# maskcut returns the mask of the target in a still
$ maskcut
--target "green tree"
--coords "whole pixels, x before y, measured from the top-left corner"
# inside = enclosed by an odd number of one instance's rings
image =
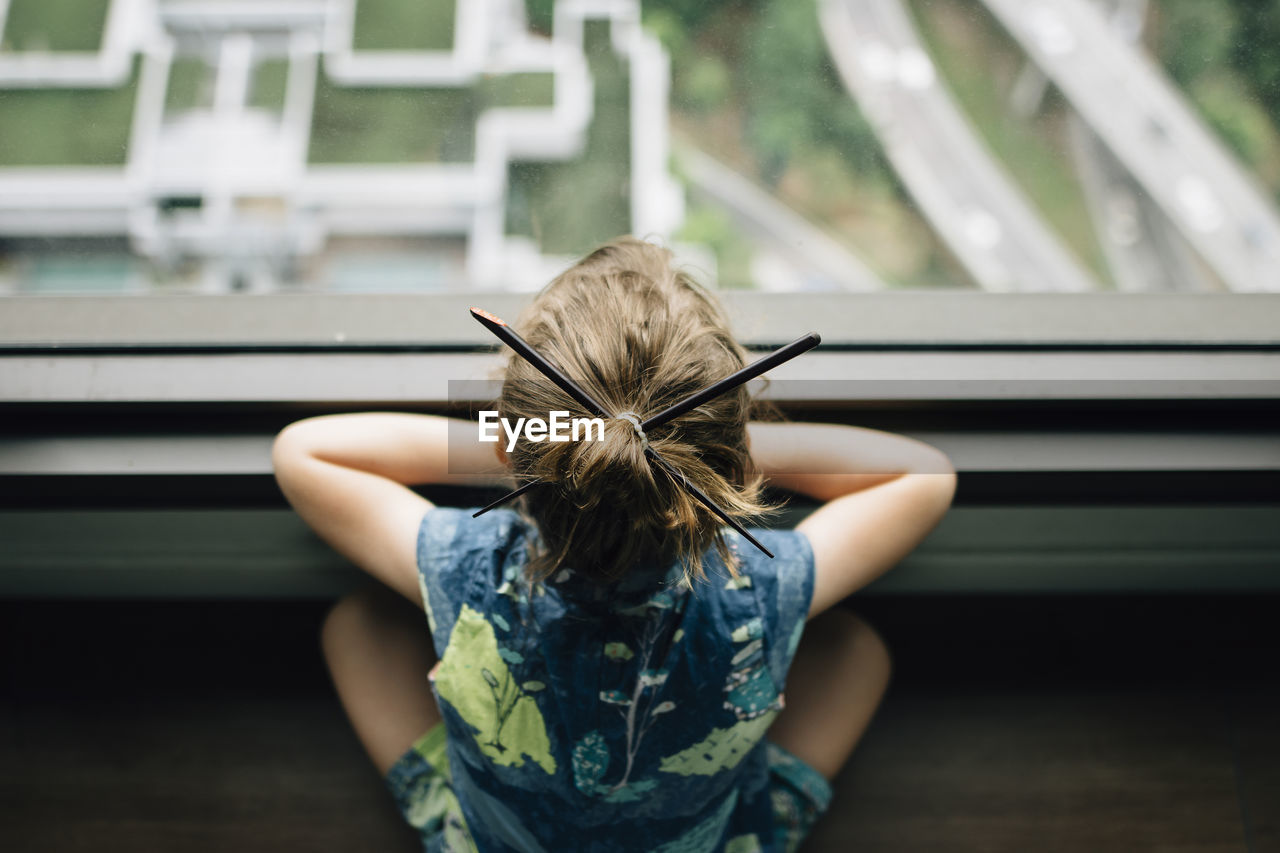
[[[1232,63],[1241,73],[1273,122],[1280,116],[1280,6],[1272,0],[1231,0],[1241,24],[1236,34],[1231,55]]]
[[[745,10],[762,5],[762,0],[641,0],[646,14],[651,10],[667,12],[676,17],[685,27],[695,30],[701,27],[721,9],[738,7]]]
[[[1223,75],[1207,75],[1192,88],[1191,95],[1205,117],[1229,146],[1248,164],[1255,167],[1266,155],[1271,130],[1266,116],[1260,105],[1249,98],[1248,93],[1240,91],[1239,77]]]
[[[545,33],[551,33],[555,0],[526,0],[526,17],[529,24],[533,29]]]
[[[761,162],[765,178],[776,182],[793,158],[809,149],[827,146],[835,147],[858,171],[869,174],[883,171],[882,153],[873,132],[842,85],[830,59],[819,27],[815,4],[793,0],[766,0],[751,34],[743,70],[743,96],[749,112],[747,138]]]
[[[1189,88],[1205,72],[1228,64],[1237,40],[1239,20],[1230,0],[1162,0],[1159,8],[1162,19],[1161,34],[1161,51],[1170,74],[1184,89]]]

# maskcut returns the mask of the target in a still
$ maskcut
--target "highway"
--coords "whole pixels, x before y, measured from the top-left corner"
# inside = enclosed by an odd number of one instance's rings
[[[981,288],[994,291],[1045,291],[1074,292],[1100,288],[1044,223],[1036,210],[996,162],[943,87],[901,0],[819,0],[819,15],[824,38],[842,80],[876,130],[892,164],[924,214]]]
[[[801,282],[797,289],[827,291],[850,291],[861,292],[883,290],[887,285],[857,257],[830,236],[741,175],[708,155],[688,145],[681,145],[676,149],[676,159],[689,181],[691,190],[729,213],[739,227],[767,256],[779,258],[789,270],[799,274]]]
[[[1234,291],[1280,291],[1280,217],[1261,189],[1199,118],[1152,60],[1114,31],[1100,12],[1084,0],[982,0],[1127,170],[1139,183],[1227,287]]]
[[[1150,196],[1079,117],[1073,115],[1067,126],[1071,151],[1098,236],[1119,290],[1130,292],[1210,292],[1224,290],[1223,286],[1208,273],[1203,262]]]
[[[1225,290],[1224,286],[1208,270],[1175,225],[1074,110],[1067,125],[1071,151],[1102,247],[1119,290],[1143,292],[1160,291],[1197,292]],[[1140,44],[1148,12],[1149,0],[1091,0],[1107,20],[1111,29],[1130,45]],[[1024,69],[1041,81],[1041,95],[1048,86],[1048,78],[1032,63]]]
[[[1101,245],[1119,290],[1139,292],[1173,291],[1184,292],[1222,291],[1224,287],[1209,271],[1165,213],[1074,111],[1068,121],[1068,141]],[[1091,0],[1107,19],[1110,28],[1130,45],[1140,43],[1148,11],[1148,0]],[[1047,88],[1049,80],[1031,63],[1023,71],[1040,82],[1039,99]]]

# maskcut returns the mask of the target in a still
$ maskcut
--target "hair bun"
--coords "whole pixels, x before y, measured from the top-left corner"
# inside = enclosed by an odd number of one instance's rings
[[[527,495],[523,504],[540,531],[545,553],[535,554],[528,567],[532,577],[547,577],[565,563],[587,576],[614,580],[643,562],[681,560],[690,576],[701,574],[703,553],[714,542],[728,560],[719,519],[645,455],[647,446],[737,521],[763,513],[758,478],[748,482],[750,461],[745,432],[752,402],[742,385],[645,434],[643,416],[661,411],[744,366],[745,354],[730,335],[724,315],[712,297],[671,266],[670,252],[650,244],[624,239],[598,250],[562,275],[535,299],[517,324],[528,344],[554,363],[617,417],[606,419],[599,440],[519,442],[510,455],[516,475],[559,484]],[[577,416],[590,414],[521,358],[510,360],[499,405],[500,415],[510,420],[546,416],[549,411],[566,410]]]
[[[570,447],[568,477],[563,479],[579,509],[589,511],[611,503],[632,504],[643,497],[656,498],[651,492],[658,487],[651,464],[644,452],[644,448],[632,424],[621,418],[605,419],[603,434],[600,440],[574,442]]]

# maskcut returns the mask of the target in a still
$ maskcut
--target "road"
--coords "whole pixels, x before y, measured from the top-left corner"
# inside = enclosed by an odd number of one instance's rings
[[[1069,101],[1084,120],[1175,225],[1216,274],[1232,291],[1280,291],[1280,219],[1274,206],[1221,143],[1197,118],[1194,111],[1150,58],[1114,31],[1098,9],[1083,0],[982,0]]]
[[[1225,289],[1208,271],[1202,261],[1160,208],[1083,121],[1073,115],[1068,125],[1070,147],[1100,243],[1119,290],[1130,292],[1213,292]]]
[[[1046,226],[1036,210],[994,160],[940,82],[909,16],[900,0],[818,0],[822,32],[842,80],[880,136],[889,159],[925,216],[982,288],[995,291],[1085,291],[1099,289],[1097,284]]]
[[[742,231],[770,256],[779,258],[802,279],[801,290],[819,290],[875,291],[885,289],[887,285],[859,259],[833,238],[742,176],[708,155],[686,144],[676,149],[677,159],[694,192],[727,211]]]
[[[1218,291],[1226,289],[1208,270],[1181,234],[1156,203],[1077,114],[1072,111],[1067,128],[1070,148],[1103,250],[1119,290],[1138,292],[1195,292]],[[1107,20],[1111,29],[1132,46],[1140,42],[1148,13],[1148,0],[1091,0]],[[1034,63],[1024,67],[1024,76],[1033,77],[1040,82],[1037,102],[1048,88],[1048,80]]]

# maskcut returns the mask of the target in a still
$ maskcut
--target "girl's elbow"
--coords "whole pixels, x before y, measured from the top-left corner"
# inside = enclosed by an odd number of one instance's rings
[[[919,500],[927,515],[931,516],[935,519],[934,523],[941,519],[950,508],[954,499],[958,483],[958,476],[949,460],[944,457],[927,471],[911,475],[917,484]]]
[[[953,498],[957,487],[958,479],[956,468],[952,460],[943,452],[937,451],[928,471],[933,475],[934,486],[942,497],[945,498],[944,506],[949,506]]]
[[[274,469],[278,470],[282,462],[287,456],[293,443],[292,435],[290,432],[292,424],[283,429],[274,436],[271,445],[271,458]]]
[[[958,484],[958,474],[954,469],[947,473],[942,475],[942,481],[939,487],[943,494],[943,511],[945,512],[953,503]]]
[[[928,475],[931,481],[930,485],[933,493],[933,499],[937,517],[940,520],[952,506],[958,483],[958,477],[953,467],[950,471]]]
[[[299,428],[303,422],[295,422],[285,427],[274,437],[271,447],[271,458],[273,470],[278,476],[282,470],[287,469],[297,460],[305,454],[304,431]]]

